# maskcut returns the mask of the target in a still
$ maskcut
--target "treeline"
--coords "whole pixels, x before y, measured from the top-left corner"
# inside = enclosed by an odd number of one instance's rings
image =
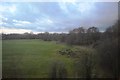
[[[84,27],[80,27],[75,29],[74,29],[70,31],[68,32],[70,33],[51,33],[47,32],[36,34],[31,33],[33,32],[27,33],[27,32],[23,34],[4,34],[3,32],[2,36],[2,40],[6,40],[19,39],[41,39],[45,41],[57,41],[66,43],[70,45],[89,45],[95,43],[100,40],[105,38],[106,37],[111,37],[112,32],[109,27],[105,32],[100,32],[98,28],[96,27],[91,27],[87,29],[82,28]]]
[[[87,29],[82,28],[84,27],[80,27],[78,28],[77,28],[73,30],[69,31],[69,33],[52,33],[46,32],[44,33],[34,34],[31,32],[32,33],[17,34],[2,34],[2,39],[5,40],[20,39],[41,39],[45,41],[57,41],[66,43],[72,45],[86,45],[91,44],[95,42],[100,39],[100,35],[104,33],[99,32],[99,29],[96,27],[91,27]]]
[[[62,37],[62,35],[67,35],[64,33],[60,33],[62,34],[56,33],[51,33],[47,32],[35,34],[32,32],[29,33],[27,32],[23,34],[14,34],[16,33],[12,34],[6,34],[2,33],[2,40],[6,40],[19,39],[41,39],[45,41],[57,41],[61,38],[59,37]]]

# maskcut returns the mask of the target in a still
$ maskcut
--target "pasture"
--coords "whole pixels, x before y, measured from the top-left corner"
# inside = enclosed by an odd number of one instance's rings
[[[94,53],[92,49],[87,47],[77,46],[68,46],[64,44],[58,43],[57,43],[54,41],[44,41],[36,39],[32,40],[22,39],[24,40],[3,40],[2,45],[2,61],[3,59],[2,68],[3,72],[2,74],[3,78],[49,78],[51,74],[51,70],[54,70],[53,67],[54,64],[57,63],[57,66],[62,66],[64,65],[67,71],[67,76],[68,78],[75,77],[75,72],[76,74],[75,68],[76,70],[75,62],[75,58],[70,57],[65,55],[58,54],[58,51],[62,49],[67,48],[74,49],[79,48],[80,52],[78,55],[79,57],[79,54],[82,62],[84,59],[83,53]],[[78,69],[80,68],[79,66]]]
[[[39,40],[3,40],[2,45],[2,50],[3,70],[3,77],[6,78],[15,78],[13,77],[22,78],[44,78],[49,77],[49,72],[51,68],[52,63],[55,62],[64,62],[65,65],[67,69],[68,73],[68,77],[72,77],[73,71],[73,61],[72,59],[65,56],[64,56],[57,54],[57,51],[63,48],[68,47],[68,46],[61,44],[55,44],[57,43],[52,41],[50,42]]]

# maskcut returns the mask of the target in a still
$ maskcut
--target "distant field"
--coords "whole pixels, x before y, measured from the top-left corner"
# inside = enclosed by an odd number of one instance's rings
[[[57,44],[54,42],[47,42],[39,40],[3,40],[2,47],[3,53],[3,77],[8,77],[6,78],[13,77],[20,77],[37,78],[43,78],[48,77],[51,66],[52,63],[56,61],[60,62],[64,62],[67,69],[69,73],[68,72],[68,77],[72,77],[73,71],[73,61],[72,59],[65,56],[60,56],[62,55],[57,54],[57,51],[63,48],[67,47],[69,47],[62,44]]]

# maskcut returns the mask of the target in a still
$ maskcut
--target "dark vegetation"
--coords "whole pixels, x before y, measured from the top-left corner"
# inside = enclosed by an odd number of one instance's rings
[[[50,76],[48,77],[53,78],[66,78],[67,76],[67,70],[64,64],[65,63],[59,62],[53,62],[53,65],[52,65],[50,73],[49,72]]]
[[[4,40],[23,39],[41,39],[45,41],[56,41],[57,44],[62,43],[64,43],[71,46],[77,45],[78,46],[87,46],[87,47],[95,49],[95,51],[90,51],[86,49],[78,49],[80,48],[72,49],[69,48],[67,50],[66,48],[58,51],[58,54],[72,58],[75,60],[75,72],[74,76],[76,77],[85,78],[91,79],[89,78],[98,78],[102,77],[107,78],[115,78],[116,80],[120,77],[119,72],[120,72],[119,67],[120,63],[118,61],[119,56],[118,53],[119,46],[118,43],[118,38],[120,37],[119,30],[119,24],[120,22],[118,21],[112,26],[108,28],[103,32],[100,32],[98,28],[96,27],[91,27],[87,29],[85,29],[82,27],[77,28],[70,31],[68,32],[70,33],[53,33],[53,34],[48,32],[36,34],[31,33],[17,34],[2,34],[2,39]],[[67,71],[64,65],[64,63],[56,62],[54,62],[50,72],[50,77],[53,78],[63,78],[67,77]],[[101,71],[101,73],[98,72]]]
[[[100,35],[104,33],[100,33],[97,27],[91,27],[87,29],[85,29],[82,27],[79,28],[77,28],[73,30],[69,31],[69,33],[53,33],[53,34],[48,32],[36,34],[34,34],[31,32],[32,33],[17,34],[2,34],[2,39],[4,40],[19,39],[41,39],[45,41],[57,41],[66,43],[70,45],[88,45],[92,44],[96,42],[100,39]]]

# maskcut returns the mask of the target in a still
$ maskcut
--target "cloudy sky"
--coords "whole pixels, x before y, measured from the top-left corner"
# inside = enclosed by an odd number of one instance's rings
[[[81,26],[87,28],[93,26],[97,27],[102,31],[106,29],[109,26],[113,25],[118,18],[118,3],[116,2],[3,2],[1,3],[0,4],[0,27],[2,28],[2,32],[7,33],[20,33],[29,32],[31,31],[36,33],[37,32],[46,32],[44,31],[53,32],[67,32],[70,30]]]

